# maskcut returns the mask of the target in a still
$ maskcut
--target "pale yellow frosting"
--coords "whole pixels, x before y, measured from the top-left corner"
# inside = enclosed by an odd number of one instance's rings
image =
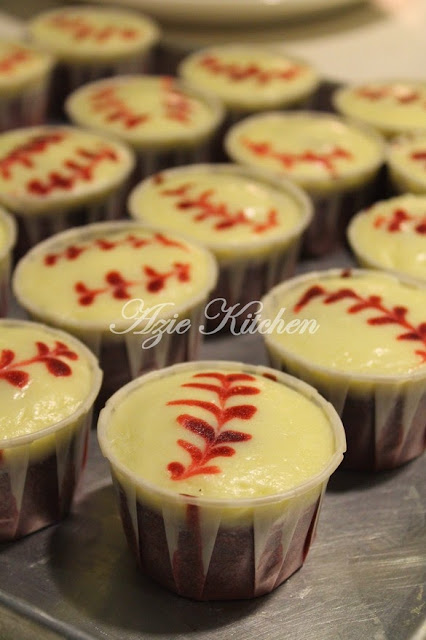
[[[348,238],[352,248],[362,265],[396,271],[412,276],[426,282],[426,196],[418,196],[410,194],[380,202],[361,212],[353,218],[348,229]]]
[[[13,321],[2,321],[0,335],[0,404],[2,408],[0,416],[0,441],[37,432],[53,425],[69,416],[79,409],[91,392],[94,382],[94,372],[87,356],[72,337],[66,336],[30,323],[13,323]],[[47,365],[53,361],[59,361],[62,373],[67,370],[69,375],[53,375]],[[62,347],[58,351],[58,340]],[[39,356],[41,351],[45,358]]]
[[[34,84],[41,83],[48,75],[54,62],[48,54],[22,43],[8,40],[0,40],[0,101],[3,97],[7,98]]]
[[[338,90],[334,97],[334,103],[336,107],[342,114],[373,126],[382,133],[388,136],[422,129],[426,129],[426,83],[411,81],[393,81],[389,82],[374,82],[353,87],[348,87]]]
[[[58,210],[59,206],[70,208],[107,195],[125,181],[133,166],[133,158],[131,152],[121,144],[84,130],[72,127],[46,126],[40,127],[17,129],[0,135],[0,203],[14,211],[24,215],[52,210]]]
[[[396,186],[403,192],[410,191],[414,193],[426,194],[426,133],[421,135],[398,139],[391,144],[389,150],[388,159],[389,171]]]
[[[117,77],[88,84],[71,94],[66,103],[66,110],[71,119],[78,124],[116,135],[136,148],[168,148],[178,145],[193,145],[211,135],[222,117],[221,107],[214,99],[202,97],[173,79],[165,76],[129,76]]]
[[[34,40],[60,60],[68,62],[89,64],[113,61],[136,56],[153,45],[158,38],[158,29],[150,19],[140,14],[120,9],[95,7],[79,7],[75,6],[62,8],[40,14],[30,23],[30,32]]]
[[[159,310],[159,317],[171,316],[182,306],[188,305],[192,298],[207,295],[214,284],[216,270],[213,258],[207,251],[170,234],[144,229],[136,223],[100,223],[78,230],[61,233],[38,245],[21,260],[14,274],[14,291],[23,306],[36,315],[63,327],[86,328],[97,327],[108,330],[111,323],[127,326],[133,323],[132,317],[136,317],[142,301],[145,309],[163,305]],[[128,303],[127,310],[123,316],[123,305]],[[38,286],[40,282],[46,283],[43,287]]]
[[[220,402],[217,391],[184,386],[202,383],[221,387],[224,383],[216,378],[196,376],[202,371],[193,371],[164,376],[133,387],[114,407],[104,435],[109,442],[108,447],[118,462],[136,477],[160,489],[193,496],[217,499],[233,499],[254,498],[277,494],[296,487],[324,470],[330,462],[336,447],[329,419],[323,410],[311,400],[294,389],[260,375],[249,374],[250,379],[229,382],[230,387],[249,387],[259,391],[248,395],[233,394]],[[192,456],[179,441],[195,446],[205,455],[207,440],[182,425],[181,415],[189,415],[202,420],[214,429],[215,437],[230,431],[245,434],[245,440],[219,440],[216,446],[231,448],[234,452],[229,455],[221,455],[196,463],[188,473]],[[224,411],[239,405],[249,405],[248,418],[234,417],[223,423]],[[211,403],[217,411],[217,416],[205,408],[182,404],[167,404],[178,400],[193,400]],[[230,370],[214,367],[203,371],[222,375],[241,374],[241,369]],[[178,463],[185,471],[182,477],[173,479],[170,463]],[[200,469],[215,466],[219,472],[207,473]]]
[[[426,289],[405,284],[393,276],[377,271],[354,271],[351,276],[322,272],[294,279],[285,286],[279,286],[265,298],[264,319],[275,318],[281,308],[285,309],[284,318],[288,324],[293,320],[315,320],[319,326],[314,333],[308,330],[299,333],[293,324],[290,331],[279,333],[277,327],[270,335],[266,335],[266,342],[271,349],[301,359],[313,367],[320,366],[336,372],[388,377],[415,373],[426,368],[426,337],[420,338],[420,325],[426,322]],[[307,292],[317,285],[325,290],[301,308],[296,306]],[[355,295],[327,303],[327,297],[344,289],[351,289]],[[375,307],[361,308],[370,296],[378,296]],[[405,318],[397,320],[395,308],[406,307]],[[418,340],[402,339],[399,336],[417,333]]]
[[[337,117],[309,112],[280,113],[276,112],[247,118],[233,127],[228,134],[225,143],[228,154],[237,162],[280,175],[286,175],[300,185],[310,191],[334,191],[356,186],[372,178],[383,161],[383,150],[381,140],[373,134],[364,130]]]
[[[318,85],[318,76],[312,67],[304,62],[292,58],[276,49],[254,45],[223,45],[199,51],[187,57],[180,66],[179,73],[183,78],[197,87],[215,94],[231,109],[246,111],[262,110],[293,104],[306,98]]]
[[[210,248],[219,259],[227,257],[231,248],[236,254],[248,253],[259,244],[270,246],[278,241],[283,242],[296,233],[300,233],[309,220],[306,210],[309,206],[294,194],[291,187],[282,186],[253,175],[243,169],[226,165],[196,165],[163,172],[147,179],[132,192],[129,202],[129,208],[132,216],[168,230],[179,231]]]

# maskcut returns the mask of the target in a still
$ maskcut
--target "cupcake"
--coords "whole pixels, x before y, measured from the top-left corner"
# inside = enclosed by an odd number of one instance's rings
[[[335,107],[341,114],[371,126],[386,137],[390,137],[419,130],[426,130],[426,82],[406,81],[382,81],[340,88],[333,96],[333,102]]]
[[[219,281],[211,297],[213,301],[206,312],[211,327],[240,323],[248,313],[255,313],[258,309],[258,300],[274,284],[292,275],[297,258],[301,236],[311,220],[311,203],[301,191],[285,180],[278,181],[258,174],[252,170],[234,165],[217,164],[213,165],[193,165],[161,172],[147,179],[134,189],[129,200],[129,209],[132,217],[158,226],[166,231],[182,233],[207,247],[216,257],[219,267]],[[222,310],[224,304],[227,309],[237,304],[237,316],[228,322]]]
[[[140,179],[165,167],[194,162],[207,159],[209,142],[222,120],[223,110],[220,103],[214,97],[207,97],[186,86],[173,78],[164,76],[123,76],[88,84],[72,94],[66,102],[66,111],[73,122],[117,137],[132,146],[138,157],[137,173]]]
[[[66,95],[86,82],[122,73],[141,73],[147,70],[151,51],[159,36],[158,28],[152,20],[138,13],[111,7],[68,6],[44,12],[33,19],[29,27],[31,36],[36,43],[53,55],[58,62],[55,75],[54,98],[60,106]]]
[[[426,285],[426,196],[421,196],[410,194],[406,194],[401,196],[382,201],[356,215],[351,222],[348,229],[348,240],[353,252],[361,266],[386,270],[413,277]]]
[[[394,188],[400,193],[410,192],[418,194],[426,194],[426,134],[422,134],[399,138],[392,142],[389,148],[387,161],[390,179]]]
[[[18,217],[19,227],[19,250],[21,254],[28,248],[44,238],[69,226],[95,221],[101,219],[118,217],[123,188],[132,170],[134,161],[131,151],[121,144],[78,128],[59,126],[45,126],[15,130],[0,135],[0,202]]]
[[[9,288],[10,271],[12,259],[12,253],[16,240],[16,226],[14,220],[4,209],[0,208],[0,317],[6,316],[8,310]]]
[[[310,273],[277,286],[263,299],[264,307],[262,318],[266,344],[273,366],[299,377],[316,387],[335,407],[345,427],[348,446],[345,465],[352,469],[381,470],[394,468],[420,455],[426,446],[426,288],[384,272],[363,270],[347,271],[331,270]]]
[[[315,70],[307,63],[294,59],[278,49],[254,44],[229,44],[209,48],[193,53],[183,60],[179,68],[179,75],[195,87],[215,94],[225,105],[230,120],[236,121],[241,117],[250,113],[272,109],[288,108],[305,103],[313,94],[319,83],[319,78]]]
[[[47,101],[47,95],[53,61],[48,54],[20,42],[0,39],[0,132],[19,127],[41,124],[45,120]]]
[[[248,165],[273,175],[287,177],[306,190],[313,199],[315,212],[313,221],[306,235],[305,248],[309,254],[321,255],[333,248],[340,236],[349,216],[363,206],[369,197],[369,191],[384,159],[384,150],[381,138],[371,131],[329,114],[302,111],[285,113],[275,112],[249,117],[231,128],[225,140],[226,149],[230,157],[241,164]]]
[[[264,367],[224,361],[179,365],[146,375],[125,386],[109,400],[99,418],[98,435],[101,449],[110,464],[126,536],[142,570],[161,584],[181,595],[200,600],[252,598],[270,592],[302,566],[314,535],[322,498],[329,477],[340,463],[345,447],[343,428],[333,408],[312,388],[296,379]]]
[[[68,513],[77,484],[86,461],[89,430],[92,406],[100,387],[102,375],[95,358],[87,348],[67,334],[43,325],[15,320],[0,320],[0,393],[2,410],[0,420],[0,542],[11,541],[58,521]]]
[[[33,248],[18,264],[13,277],[14,292],[20,304],[35,318],[66,330],[83,340],[98,356],[105,374],[104,396],[108,394],[143,371],[195,358],[200,336],[199,325],[205,303],[216,282],[216,266],[213,256],[206,250],[175,235],[148,228],[130,221],[95,224],[70,230],[54,236]],[[47,282],[48,286],[40,287],[39,282]]]

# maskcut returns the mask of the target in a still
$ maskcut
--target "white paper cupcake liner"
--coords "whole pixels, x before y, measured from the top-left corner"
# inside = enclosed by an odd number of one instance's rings
[[[41,81],[36,85],[26,89],[17,95],[0,97],[0,133],[12,129],[29,126],[34,126],[46,123],[48,98],[48,81]]]
[[[265,340],[271,366],[276,369],[297,377],[315,387],[321,395],[331,402],[341,418],[345,428],[347,440],[347,452],[342,466],[349,469],[375,471],[393,469],[422,454],[426,446],[426,371],[421,371],[412,375],[385,377],[337,372],[324,366],[313,364],[289,352],[283,347],[275,345],[271,336],[266,336]],[[263,299],[266,318],[280,299],[284,288],[294,286],[292,282],[303,279],[308,282],[320,274],[311,273],[275,288]],[[332,269],[328,274],[336,276],[341,272]],[[408,284],[415,285],[407,279],[399,278]]]
[[[102,221],[113,221],[123,216],[125,199],[129,186],[124,185],[104,199],[75,208],[67,209],[63,208],[43,214],[37,213],[17,216],[19,232],[17,250],[18,257],[22,256],[32,247],[41,241],[55,234],[73,227],[80,226]]]
[[[87,458],[88,438],[92,415],[92,407],[101,384],[102,374],[93,357],[87,349],[86,355],[93,370],[93,386],[84,402],[77,411],[67,418],[52,426],[31,434],[0,441],[0,542],[12,541],[58,521],[66,515],[69,511],[75,491]],[[70,336],[55,330],[52,334],[69,342]],[[12,323],[26,324],[13,319]],[[85,347],[79,345],[80,350]]]
[[[272,375],[279,381],[299,391],[325,410],[333,429],[335,441],[335,453],[326,470],[292,490],[280,495],[238,500],[210,500],[163,491],[139,479],[116,460],[108,444],[106,429],[114,404],[140,382],[136,381],[119,392],[107,405],[100,417],[98,431],[101,448],[110,463],[125,534],[142,570],[164,586],[181,595],[199,600],[252,598],[270,592],[302,566],[314,536],[323,495],[330,475],[340,463],[345,446],[342,426],[333,409],[312,388],[297,380],[267,368],[228,362],[208,362],[183,365],[155,373],[157,377],[184,370],[190,371],[215,366],[231,370],[238,365],[244,372]]]

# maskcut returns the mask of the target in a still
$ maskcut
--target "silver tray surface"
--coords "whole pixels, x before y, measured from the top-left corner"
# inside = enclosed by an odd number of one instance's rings
[[[14,543],[0,545],[0,640],[57,640],[61,638],[80,640],[353,640],[426,640],[426,468],[424,456],[398,470],[374,475],[361,473],[337,471],[331,479],[323,505],[317,536],[304,566],[271,595],[248,601],[197,603],[169,593],[139,572],[127,547],[122,531],[108,469],[92,432],[91,454],[78,499],[70,516],[63,522]],[[256,363],[267,363],[260,336],[245,335],[236,337],[212,337],[205,342],[200,357],[210,359],[230,359]],[[302,263],[299,271],[332,266],[350,266],[350,260],[344,252],[337,252],[326,260]]]

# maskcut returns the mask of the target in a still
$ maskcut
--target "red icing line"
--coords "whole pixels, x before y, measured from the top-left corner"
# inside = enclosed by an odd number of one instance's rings
[[[410,104],[421,100],[422,98],[420,92],[413,90],[405,92],[398,92],[395,87],[383,87],[377,88],[365,86],[357,89],[356,94],[359,96],[371,101],[378,101],[385,98],[392,97],[400,104]],[[426,108],[426,103],[424,105]]]
[[[239,210],[233,213],[229,210],[227,203],[222,202],[216,203],[212,202],[212,198],[217,192],[213,189],[209,189],[204,191],[197,196],[190,196],[191,190],[197,186],[190,183],[185,183],[173,189],[162,189],[161,194],[165,196],[177,197],[178,199],[175,205],[178,210],[185,211],[191,211],[193,222],[203,222],[210,219],[214,221],[214,229],[218,231],[225,230],[240,225],[249,226],[254,233],[260,234],[274,227],[278,226],[278,212],[274,209],[270,209],[266,215],[265,221],[261,223],[255,221],[246,216],[244,210]]]
[[[12,177],[11,171],[15,164],[29,169],[34,167],[34,161],[33,156],[43,154],[47,148],[63,141],[66,136],[65,132],[55,132],[53,133],[48,133],[35,136],[23,144],[19,145],[9,152],[7,155],[0,159],[0,174],[6,181]]]
[[[175,84],[173,78],[166,77],[162,79],[162,87],[164,91],[163,107],[164,111],[164,116],[169,119],[178,121],[184,124],[190,123],[192,109],[192,105],[189,99],[184,94]]]
[[[0,73],[8,74],[13,72],[19,66],[23,64],[35,56],[32,52],[25,50],[18,50],[0,59]]]
[[[122,99],[117,96],[117,87],[109,86],[95,91],[90,97],[93,111],[97,113],[102,111],[107,122],[121,122],[125,128],[131,129],[147,122],[151,117],[145,113],[137,113],[128,107]]]
[[[373,222],[374,228],[383,228],[387,231],[392,233],[405,231],[406,225],[405,223],[413,223],[409,225],[415,232],[421,235],[426,235],[426,214],[420,215],[411,214],[401,208],[393,210],[391,218],[378,214]]]
[[[13,386],[20,388],[24,387],[28,384],[30,377],[28,373],[22,369],[35,363],[44,363],[49,373],[56,377],[63,377],[72,375],[72,368],[66,363],[59,358],[66,358],[72,360],[78,360],[78,355],[67,347],[67,345],[59,341],[55,341],[55,347],[51,350],[44,342],[36,342],[37,354],[32,358],[18,362],[15,361],[15,352],[9,349],[2,349],[0,357],[0,380],[4,380]]]
[[[167,402],[167,406],[180,406],[197,407],[212,414],[217,424],[213,426],[205,420],[188,414],[180,414],[177,418],[178,424],[203,440],[203,448],[182,439],[177,439],[177,444],[190,455],[191,461],[186,468],[181,462],[174,461],[168,464],[167,468],[173,480],[182,480],[200,474],[212,474],[221,473],[219,466],[207,464],[215,457],[231,457],[237,452],[228,443],[244,442],[251,439],[252,435],[241,431],[231,430],[222,431],[223,427],[231,420],[236,419],[249,421],[258,409],[252,404],[226,406],[228,400],[239,395],[255,395],[260,393],[260,388],[239,383],[255,382],[255,378],[251,375],[239,373],[225,374],[214,372],[196,374],[191,377],[196,380],[206,378],[219,382],[215,384],[207,382],[190,382],[182,385],[183,388],[190,388],[199,389],[215,393],[218,397],[218,404],[212,402],[195,399],[180,399]]]
[[[297,65],[293,65],[289,66],[285,69],[263,69],[256,63],[252,63],[244,65],[240,65],[237,63],[227,63],[221,62],[217,56],[209,55],[205,55],[199,62],[200,65],[209,71],[214,74],[227,76],[230,80],[238,82],[249,79],[254,80],[259,84],[263,85],[275,80],[281,80],[288,81],[293,79],[302,73],[302,68]]]
[[[143,280],[134,281],[128,280],[118,271],[112,270],[107,273],[104,278],[106,286],[99,288],[89,288],[86,284],[81,281],[77,282],[74,286],[74,290],[78,295],[78,303],[82,306],[91,306],[98,296],[106,294],[110,294],[113,298],[122,300],[130,298],[129,288],[135,286],[143,286],[149,293],[157,293],[163,289],[169,279],[174,278],[179,282],[188,282],[191,278],[190,271],[191,265],[186,263],[174,262],[170,271],[162,273],[147,265],[142,266],[142,270],[145,276]]]
[[[109,147],[105,147],[96,151],[92,151],[81,147],[74,150],[79,160],[63,160],[63,167],[68,171],[53,171],[49,173],[46,180],[36,179],[30,180],[27,184],[27,188],[29,192],[35,195],[42,196],[47,195],[53,191],[58,190],[71,190],[77,182],[88,182],[92,181],[94,172],[98,165],[104,161],[118,162],[118,156],[116,151]]]
[[[267,142],[254,142],[244,138],[241,143],[254,154],[263,157],[267,157],[276,160],[280,163],[287,169],[291,169],[297,164],[302,162],[307,163],[321,164],[332,176],[337,177],[337,170],[334,165],[334,161],[339,160],[349,160],[353,157],[350,152],[340,147],[334,147],[330,152],[319,153],[311,150],[307,150],[298,154],[287,152],[279,152],[273,149],[272,144]]]
[[[66,16],[55,16],[50,19],[50,24],[64,31],[68,31],[73,38],[80,41],[91,39],[101,43],[109,41],[112,37],[117,37],[124,40],[135,39],[138,34],[138,30],[134,28],[123,28],[113,25],[100,28],[92,24],[86,19],[80,16],[71,17]]]
[[[179,242],[171,239],[161,233],[157,233],[151,238],[139,238],[133,234],[129,234],[121,240],[114,241],[102,238],[96,238],[90,243],[81,246],[73,245],[68,246],[61,252],[46,254],[44,258],[44,262],[45,266],[53,266],[57,264],[58,260],[63,259],[70,261],[78,259],[81,254],[90,249],[98,249],[102,251],[109,251],[122,246],[128,246],[134,249],[139,249],[149,245],[158,244],[162,246],[167,246],[179,248],[185,251],[188,250],[186,246]]]
[[[350,288],[341,288],[334,292],[327,291],[322,285],[313,285],[307,289],[294,306],[294,311],[297,313],[310,303],[310,301],[316,298],[323,298],[322,302],[326,305],[335,303],[345,299],[355,301],[346,311],[350,314],[355,314],[365,310],[375,310],[381,314],[367,319],[367,323],[371,326],[379,326],[393,324],[400,326],[406,331],[396,336],[396,340],[421,341],[426,348],[426,322],[420,323],[417,327],[409,322],[406,317],[408,312],[406,307],[398,305],[389,309],[383,304],[381,296],[373,295],[367,297],[363,297]],[[426,349],[415,350],[415,354],[421,357],[422,363],[426,361]]]
[[[424,162],[424,168],[426,171],[426,150],[417,150],[419,151],[415,151],[410,154],[410,158],[415,161],[422,162]]]

